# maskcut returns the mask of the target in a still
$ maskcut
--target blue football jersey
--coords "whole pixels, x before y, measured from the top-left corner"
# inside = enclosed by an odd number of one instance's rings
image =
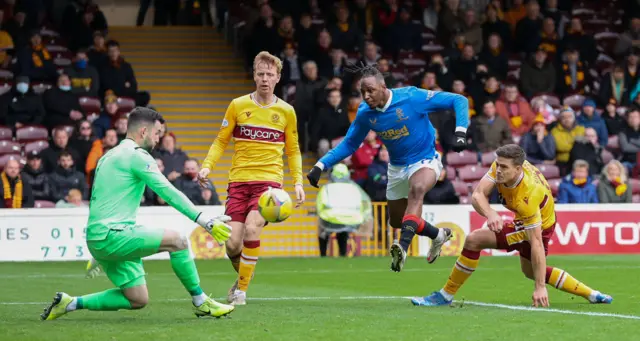
[[[466,131],[469,123],[468,116],[468,101],[466,97],[452,93],[419,89],[415,87],[405,87],[391,90],[391,95],[384,108],[378,108],[372,109],[363,101],[359,107],[357,114],[342,142],[318,161],[323,164],[326,170],[355,152],[371,129],[375,131],[389,151],[390,163],[395,166],[406,166],[435,156],[435,130],[428,117],[430,112],[445,110],[454,110],[456,114],[456,130]]]

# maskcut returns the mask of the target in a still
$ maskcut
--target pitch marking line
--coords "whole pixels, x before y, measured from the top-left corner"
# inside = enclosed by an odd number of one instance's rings
[[[510,310],[533,312],[554,313],[558,314],[575,315],[598,317],[606,317],[622,319],[640,320],[640,316],[611,313],[594,312],[567,310],[548,308],[536,308],[528,306],[523,306],[499,304],[473,301],[464,301],[464,304],[477,306]],[[398,296],[353,296],[331,297],[327,296],[309,297],[273,297],[249,298],[248,301],[313,301],[336,300],[408,300],[412,297]],[[45,305],[51,302],[0,302],[0,305]],[[188,299],[165,299],[157,301],[164,302],[188,301]],[[417,307],[417,309],[430,309],[425,307]],[[225,298],[215,298],[222,301]]]

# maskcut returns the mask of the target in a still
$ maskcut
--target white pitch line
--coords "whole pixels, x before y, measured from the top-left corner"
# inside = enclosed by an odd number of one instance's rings
[[[581,311],[546,308],[538,308],[527,306],[507,305],[503,304],[469,301],[464,300],[463,304],[485,307],[520,311],[533,312],[552,313],[570,315],[576,315],[596,317],[604,317],[635,320],[640,320],[640,316],[622,314]],[[300,297],[293,296],[289,297],[274,297],[248,298],[249,301],[315,301],[338,300],[408,300],[412,297],[398,296],[351,296],[331,297],[327,296],[307,297]],[[51,302],[0,302],[0,305],[45,305]],[[152,302],[169,302],[188,301],[188,299],[174,299],[152,300]],[[437,307],[431,308],[421,307],[421,309],[438,309]],[[214,298],[217,300],[222,300],[225,298]],[[462,303],[460,300],[455,303]]]

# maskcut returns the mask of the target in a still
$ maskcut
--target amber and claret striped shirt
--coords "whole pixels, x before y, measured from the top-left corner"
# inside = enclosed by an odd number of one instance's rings
[[[293,107],[284,101],[274,96],[274,102],[264,106],[257,103],[252,94],[235,98],[229,105],[222,123],[219,134],[213,143],[203,163],[203,168],[213,169],[223,153],[230,140],[234,138],[234,151],[229,178],[229,182],[243,182],[270,181],[283,184],[283,151],[287,155],[290,171],[295,184],[303,184],[302,169],[302,160],[298,140],[296,115]]]

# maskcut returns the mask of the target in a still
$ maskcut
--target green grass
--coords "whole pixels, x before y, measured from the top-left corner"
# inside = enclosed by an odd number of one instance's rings
[[[65,291],[74,296],[102,290],[112,287],[105,276],[90,280],[83,279],[84,263],[0,263],[0,339],[5,340],[346,340],[536,340],[638,340],[640,320],[603,316],[573,315],[539,311],[520,311],[471,305],[471,301],[527,307],[531,302],[532,282],[522,277],[517,257],[483,257],[478,269],[455,298],[468,301],[461,307],[416,308],[404,297],[428,294],[443,285],[455,260],[449,257],[430,265],[420,258],[409,259],[404,271],[398,274],[388,271],[388,258],[320,259],[261,259],[256,277],[250,287],[248,305],[237,308],[230,319],[198,319],[192,314],[188,295],[174,276],[167,261],[146,262],[151,303],[145,309],[137,311],[103,312],[77,311],[55,321],[41,322],[38,315],[57,291]],[[640,265],[640,256],[593,256],[589,257],[549,257],[549,263],[564,269],[585,283],[614,297],[613,305],[590,305],[584,300],[549,288],[551,308],[566,311],[640,315],[640,297],[637,293]],[[235,276],[227,260],[198,262],[203,289],[215,297],[224,297]]]

